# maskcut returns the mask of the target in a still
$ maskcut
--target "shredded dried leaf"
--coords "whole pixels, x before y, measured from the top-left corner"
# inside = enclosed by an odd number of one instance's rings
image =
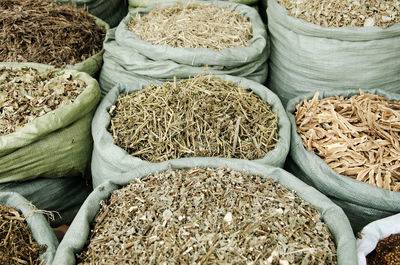
[[[44,253],[46,249],[46,245],[38,245],[38,244],[33,237],[24,217],[16,210],[8,207],[4,205],[0,205],[0,264],[15,265],[19,265],[23,264],[30,265],[41,265],[45,262],[39,258],[39,254]]]
[[[72,75],[67,70],[64,74],[52,70],[48,70],[41,72],[36,69],[27,67],[20,69],[13,69],[0,66],[0,136],[12,133],[16,131],[34,119],[60,107],[72,103],[84,89],[86,85],[82,80],[76,79],[72,79]]]
[[[379,241],[376,247],[376,249],[367,255],[367,265],[396,265],[400,264],[400,234],[393,234]]]
[[[143,16],[139,14],[129,22],[128,29],[136,34],[142,39],[156,45],[162,45],[175,47],[194,48],[206,48],[220,50],[233,47],[248,46],[250,45],[249,41],[252,37],[252,26],[249,20],[239,13],[231,9],[220,8],[215,5],[188,3],[175,3],[174,5],[152,9],[149,13]]]
[[[378,26],[384,28],[400,23],[400,1],[396,0],[327,0],[323,1],[317,0],[278,0],[279,4],[285,7],[289,12],[293,16],[324,27],[346,27],[350,26],[355,27],[365,27]]]
[[[70,4],[62,4],[44,0],[0,0],[0,23],[1,27],[0,36],[0,61],[11,62],[32,62],[48,64],[58,67],[75,64],[83,61],[101,51],[104,38],[105,38],[105,29],[96,25],[94,18],[90,16],[88,12],[83,9],[78,8]]]
[[[215,169],[195,168],[182,170],[170,170],[138,179],[119,190],[113,191],[109,200],[101,202],[102,207],[95,217],[87,244],[82,252],[77,255],[78,264],[253,264],[336,264],[336,248],[331,234],[327,226],[320,219],[320,214],[313,206],[299,198],[296,194],[270,179],[222,168]]]
[[[335,172],[372,185],[392,191],[400,191],[400,103],[376,95],[365,93],[360,88],[360,95],[355,95],[349,98],[338,96],[319,99],[318,91],[311,100],[304,100],[296,106],[296,117],[297,131],[302,139],[305,148],[322,158]]]
[[[152,162],[160,162],[171,159],[186,157],[218,157],[239,158],[252,160],[264,157],[266,153],[275,148],[278,141],[278,114],[273,113],[269,104],[263,101],[259,96],[248,90],[218,77],[202,75],[177,82],[168,82],[160,86],[153,85],[127,95],[121,94],[116,104],[110,108],[111,122],[109,130],[113,136],[115,144],[127,151],[130,155]]]

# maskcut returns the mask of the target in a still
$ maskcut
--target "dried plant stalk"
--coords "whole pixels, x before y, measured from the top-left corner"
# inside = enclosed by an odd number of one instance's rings
[[[39,259],[39,254],[44,253],[46,249],[45,245],[39,246],[33,237],[24,217],[16,210],[8,207],[4,205],[0,205],[0,264],[17,265],[25,264],[28,265],[42,265],[45,261]]]
[[[355,95],[349,98],[345,98],[341,96],[330,97],[319,100],[318,91],[310,101],[304,100],[296,106],[296,117],[297,131],[302,139],[305,148],[322,158],[332,169],[338,173],[369,184],[392,191],[400,191],[400,106],[399,102],[392,101],[376,95],[365,93],[360,89],[360,95]]]
[[[279,3],[287,9],[292,16],[296,17],[321,26],[328,27],[346,27],[350,26],[355,27],[364,27],[377,26],[385,28],[395,24],[400,23],[400,1],[396,0],[343,0],[327,0],[323,1],[317,0],[278,0]]]
[[[81,62],[101,51],[103,41],[105,37],[105,29],[96,25],[93,17],[89,16],[88,12],[84,10],[68,4],[60,4],[45,0],[0,0],[0,24],[2,29],[0,32],[0,61],[11,62],[33,62],[54,65],[52,66],[60,67]]]
[[[87,246],[78,256],[78,264],[256,264],[336,264],[336,250],[331,233],[325,224],[321,221],[318,211],[312,206],[298,197],[294,191],[290,191],[272,180],[227,169],[194,168],[182,170],[171,170],[138,179],[121,189],[114,191],[108,201],[104,202],[93,223]]]
[[[239,158],[252,160],[264,157],[268,151],[274,149],[278,141],[278,126],[277,115],[271,111],[269,104],[253,93],[232,83],[218,77],[202,75],[177,82],[168,82],[160,86],[151,85],[146,88],[128,95],[120,95],[117,104],[110,108],[111,122],[109,130],[113,136],[115,143],[132,155],[151,162],[159,162],[171,159],[186,157],[218,157]]]
[[[252,38],[252,27],[250,21],[238,12],[231,9],[218,8],[214,5],[187,3],[176,3],[170,6],[155,8],[143,17],[139,14],[129,22],[128,29],[138,35],[141,39],[157,45],[163,45],[175,47],[194,48],[206,48],[220,50],[227,48],[243,46],[250,46],[249,40]]]
[[[26,67],[21,69],[13,69],[0,66],[0,136],[12,133],[21,128],[32,120],[60,107],[74,102],[77,97],[84,89],[87,85],[80,79],[73,80],[71,73],[67,72],[62,74],[52,70],[48,70],[41,72],[35,69]]]

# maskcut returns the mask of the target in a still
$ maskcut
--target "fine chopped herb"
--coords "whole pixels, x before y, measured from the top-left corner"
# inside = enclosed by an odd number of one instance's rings
[[[220,8],[214,5],[191,3],[178,3],[170,6],[153,8],[148,14],[142,16],[139,14],[130,21],[128,25],[128,29],[138,35],[141,39],[157,45],[165,45],[174,47],[195,48],[208,48],[217,50],[221,50],[227,48],[242,46],[249,46],[249,41],[252,37],[252,26],[250,21],[238,12],[228,8]]]
[[[16,210],[8,207],[4,205],[0,205],[0,264],[15,265],[19,265],[23,264],[30,265],[42,265],[45,260],[40,260],[39,255],[45,252],[47,246],[38,244],[33,237],[24,217]]]
[[[81,80],[77,79],[73,80],[71,75],[68,71],[61,73],[53,70],[39,71],[36,69],[27,67],[20,69],[14,69],[0,66],[0,136],[15,132],[17,130],[34,119],[62,106],[72,103],[76,98],[84,89],[87,85]]]
[[[87,244],[82,252],[77,255],[78,264],[120,264],[128,261],[135,264],[336,264],[336,248],[330,231],[320,219],[320,215],[314,207],[300,198],[296,194],[270,179],[224,168],[212,169],[206,167],[180,170],[171,170],[137,179],[128,185],[111,193],[110,199],[101,203],[102,207],[94,219]]]
[[[359,94],[347,98],[340,96],[330,97],[319,99],[318,91],[310,101],[305,99],[296,106],[296,117],[297,131],[301,138],[305,147],[323,159],[335,172],[378,187],[393,191],[400,191],[400,102],[389,100],[377,95],[365,93],[361,89]]]
[[[265,102],[256,94],[229,81],[225,81],[218,77],[201,75],[194,78],[165,83],[161,86],[153,85],[127,95],[121,94],[115,106],[111,106],[109,112],[112,117],[109,130],[113,136],[115,144],[122,148],[132,155],[151,162],[159,162],[171,159],[186,157],[216,157],[239,158],[252,160],[264,157],[268,151],[274,149],[278,141],[278,127],[277,114],[273,113],[269,104]]]
[[[350,26],[355,27],[364,27],[377,26],[385,28],[395,24],[400,23],[400,1],[396,0],[349,0],[328,0],[324,1],[316,0],[278,0],[279,3],[287,9],[292,16],[296,17],[321,26],[328,27],[346,27]]]
[[[400,264],[400,234],[393,234],[379,241],[374,251],[367,255],[367,265],[396,265]]]
[[[0,61],[7,62],[33,62],[53,65],[56,67],[61,67],[78,63],[101,51],[104,38],[105,38],[105,29],[96,25],[94,18],[90,16],[88,12],[83,9],[78,8],[70,4],[61,4],[46,0],[0,0],[0,23],[1,27],[0,36]]]

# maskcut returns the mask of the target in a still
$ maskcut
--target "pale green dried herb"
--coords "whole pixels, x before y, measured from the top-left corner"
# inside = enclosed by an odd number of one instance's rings
[[[328,228],[320,219],[320,215],[315,208],[297,196],[295,192],[289,190],[270,179],[222,168],[215,169],[205,168],[196,168],[181,170],[170,170],[135,180],[130,184],[118,190],[113,191],[109,200],[101,202],[101,208],[94,220],[87,244],[82,252],[77,255],[78,264],[275,264],[337,264],[335,243]]]
[[[20,69],[14,69],[0,66],[0,136],[12,133],[21,128],[32,120],[60,107],[74,102],[76,98],[84,89],[87,85],[81,80],[77,79],[73,79],[71,73],[67,71],[62,73],[52,70],[39,71],[36,69],[27,67]]]
[[[122,148],[133,156],[152,162],[159,162],[171,159],[186,157],[222,157],[247,159],[251,160],[263,158],[267,152],[275,148],[278,141],[278,116],[272,112],[269,104],[263,101],[259,96],[248,90],[218,77],[202,75],[177,82],[168,82],[160,86],[153,85],[127,95],[120,95],[118,102],[108,110],[112,118],[109,130],[112,134],[116,145]]]

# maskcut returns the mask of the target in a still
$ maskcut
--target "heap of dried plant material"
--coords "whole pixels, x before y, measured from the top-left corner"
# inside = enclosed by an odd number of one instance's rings
[[[395,24],[400,23],[400,1],[396,0],[328,0],[324,1],[316,0],[278,0],[278,2],[286,8],[292,16],[299,18],[324,27],[364,27],[377,26],[385,28]]]
[[[367,255],[367,265],[396,265],[400,264],[400,234],[393,234],[379,241],[375,250]]]
[[[120,95],[116,105],[112,106],[109,111],[112,118],[109,130],[113,136],[115,144],[122,148],[132,155],[151,162],[160,162],[171,159],[187,157],[218,157],[237,158],[253,160],[264,157],[267,152],[275,148],[278,140],[278,116],[272,112],[270,106],[254,93],[218,77],[202,75],[177,82],[168,82],[160,86],[151,85],[146,88],[128,95]]]
[[[238,12],[231,9],[219,8],[215,5],[188,3],[175,3],[174,5],[152,9],[149,13],[143,16],[138,15],[129,22],[128,29],[138,35],[141,39],[157,45],[163,45],[175,47],[194,48],[206,48],[220,50],[227,48],[243,46],[250,46],[249,40],[252,38],[252,27],[250,21]]]
[[[33,237],[24,217],[22,217],[18,211],[12,208],[10,208],[4,205],[0,205],[0,264],[15,265],[19,265],[23,264],[30,265],[40,265],[44,263],[44,260],[39,260],[39,254],[44,253],[46,246],[39,246]]]
[[[87,85],[80,79],[73,80],[70,72],[60,73],[52,70],[48,70],[41,72],[32,68],[13,69],[0,66],[0,136],[14,132],[37,117],[39,117],[57,108],[74,102],[77,97],[84,89]]]
[[[345,98],[341,96],[330,97],[319,100],[318,91],[310,101],[304,100],[296,106],[296,117],[297,131],[301,137],[304,145],[307,149],[320,157],[337,173],[392,191],[400,191],[400,103],[376,95],[365,93],[360,89],[360,95],[355,95],[349,98]]]
[[[103,42],[105,35],[105,29],[96,25],[93,17],[89,16],[88,12],[84,10],[68,4],[60,4],[45,0],[0,0],[0,23],[1,27],[0,36],[0,61],[13,62],[32,62],[48,64],[58,67],[62,67],[68,64],[75,64],[80,62],[101,51]]]
[[[80,264],[120,264],[128,260],[133,264],[336,264],[336,250],[332,235],[326,225],[321,221],[318,211],[291,191],[270,179],[222,168],[215,169],[205,168],[196,168],[181,170],[170,170],[138,179],[119,190],[115,190],[107,202],[102,201],[102,207],[94,220],[87,246],[78,256]]]

